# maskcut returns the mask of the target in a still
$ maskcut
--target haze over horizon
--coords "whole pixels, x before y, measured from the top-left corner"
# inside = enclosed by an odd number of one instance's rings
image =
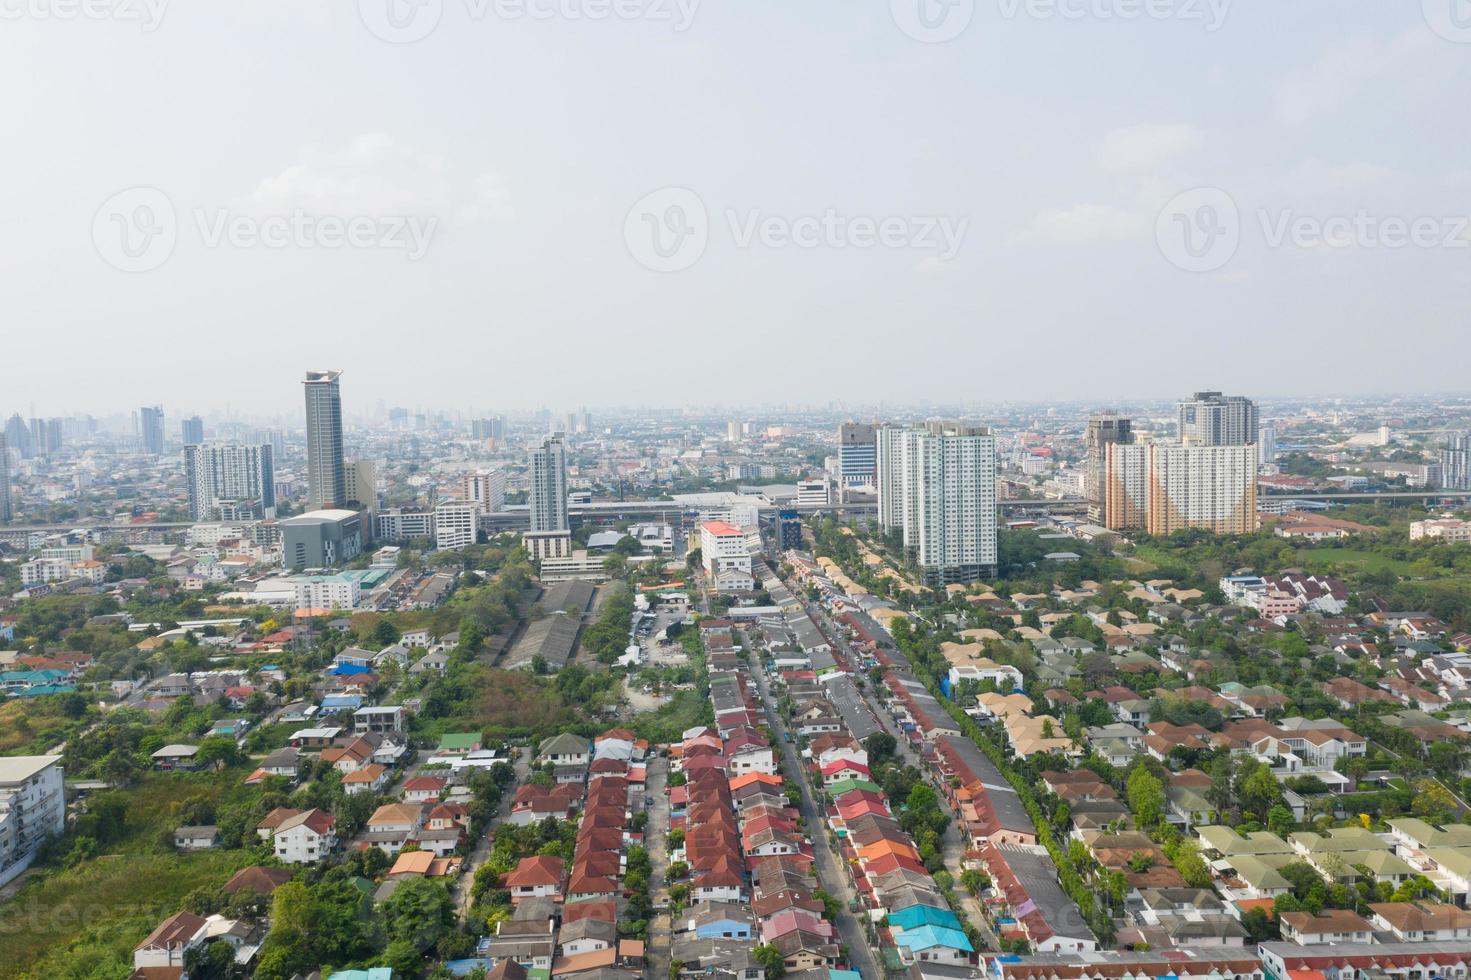
[[[0,411],[106,414],[157,401],[198,411],[296,415],[304,369],[341,368],[349,416],[379,403],[476,411],[712,401],[702,371],[737,371],[742,398],[754,403],[1141,402],[1210,387],[1262,396],[1465,390],[1469,168],[1448,95],[1471,89],[1471,50],[1427,3],[1348,10],[1325,0],[1271,6],[1168,0],[1159,19],[1118,17],[1127,3],[1048,4],[962,1],[954,39],[925,44],[905,0],[857,5],[637,3],[640,16],[592,20],[565,3],[544,20],[501,7],[430,0],[437,18],[415,43],[387,42],[380,1],[306,6],[274,0],[227,8],[166,5],[154,25],[121,16],[59,21],[38,1],[8,9],[0,41],[0,78],[14,95],[0,110],[8,141],[0,198],[13,233],[0,240],[8,361],[55,368],[12,373]],[[1238,217],[1232,254],[1211,253],[1204,272],[1164,241],[1178,195],[1202,187],[1221,192]],[[369,246],[270,240],[270,221],[295,216],[376,222]],[[172,240],[134,272],[107,236],[134,231],[145,204]],[[648,252],[639,229],[678,234],[692,218],[700,254]],[[1390,246],[1388,221],[1437,223],[1419,244]],[[896,245],[862,243],[888,218],[901,222]],[[1208,233],[1200,200],[1183,216]]]

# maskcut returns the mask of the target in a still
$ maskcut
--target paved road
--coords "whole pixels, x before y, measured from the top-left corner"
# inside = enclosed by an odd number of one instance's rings
[[[497,813],[491,820],[487,833],[483,834],[465,863],[460,877],[456,883],[453,894],[461,918],[465,918],[470,905],[474,872],[487,858],[491,847],[490,829],[502,822],[509,813],[518,787],[529,779],[530,771],[529,761],[533,748],[529,747],[514,749],[513,765],[516,772],[516,781],[506,789]]]
[[[874,697],[868,685],[864,684],[861,689],[862,696],[883,727],[898,742],[898,752],[905,762],[918,768],[936,790],[939,804],[949,819],[943,839],[942,853],[945,865],[955,884],[955,890],[962,903],[967,918],[977,929],[990,948],[999,948],[999,940],[984,914],[979,902],[961,886],[962,861],[966,846],[959,828],[958,816],[950,806],[943,787],[938,785],[933,775],[911,747],[908,739],[898,728],[891,715]],[[804,600],[805,607],[823,626],[828,637],[838,644],[851,665],[856,667],[860,655],[851,645],[839,624],[833,622],[821,606]]]
[[[653,798],[645,833],[645,845],[651,861],[650,889],[651,901],[655,909],[667,909],[653,915],[650,921],[648,939],[645,951],[645,972],[653,980],[667,979],[672,952],[672,915],[667,911],[669,896],[667,835],[670,828],[670,807],[666,790],[668,770],[668,760],[661,756],[649,760],[645,793]]]
[[[858,897],[845,869],[841,868],[830,848],[823,816],[815,804],[809,775],[796,752],[794,743],[785,739],[786,729],[775,708],[775,703],[762,670],[758,667],[752,671],[769,725],[780,743],[784,760],[784,772],[796,782],[800,789],[799,811],[806,823],[813,846],[815,865],[821,887],[844,904],[837,918],[837,929],[840,939],[847,947],[850,961],[865,977],[876,978],[883,976],[862,926],[855,915],[847,910],[846,903]],[[749,638],[743,638],[744,644],[750,650]]]

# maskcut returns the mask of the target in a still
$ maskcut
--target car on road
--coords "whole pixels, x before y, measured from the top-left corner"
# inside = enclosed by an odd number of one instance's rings
[[[654,804],[654,797],[650,795],[646,795],[644,798],[644,805],[647,807],[652,807]]]

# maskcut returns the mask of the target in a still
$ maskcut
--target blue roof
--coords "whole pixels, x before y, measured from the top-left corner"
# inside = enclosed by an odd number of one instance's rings
[[[11,692],[14,696],[23,697],[35,697],[55,694],[75,692],[76,688],[71,684],[38,684],[29,688],[17,690]]]
[[[365,970],[350,970],[338,971],[329,975],[327,980],[392,980],[393,970],[388,967],[375,967]]]
[[[888,923],[906,931],[929,925],[958,930],[962,929],[962,925],[955,913],[950,910],[923,905],[911,905],[890,914],[887,919]]]
[[[957,929],[939,927],[931,925],[926,925],[913,929],[907,929],[894,935],[895,944],[914,950],[923,950],[938,946],[972,952],[973,946],[963,932]]]
[[[336,665],[329,669],[328,673],[334,675],[341,676],[365,674],[371,672],[371,668],[365,665],[348,662],[344,662]]]
[[[861,975],[858,971],[830,968],[828,971],[829,980],[861,980]]]
[[[321,704],[321,708],[326,709],[330,708],[351,707],[355,708],[361,706],[363,698],[359,695],[330,695],[323,698]]]

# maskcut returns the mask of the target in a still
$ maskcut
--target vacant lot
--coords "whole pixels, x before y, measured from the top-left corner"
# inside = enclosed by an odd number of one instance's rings
[[[1307,567],[1325,566],[1337,563],[1360,566],[1369,571],[1386,571],[1402,576],[1412,575],[1412,565],[1408,562],[1390,558],[1367,551],[1335,548],[1309,548],[1298,551],[1298,556]]]

